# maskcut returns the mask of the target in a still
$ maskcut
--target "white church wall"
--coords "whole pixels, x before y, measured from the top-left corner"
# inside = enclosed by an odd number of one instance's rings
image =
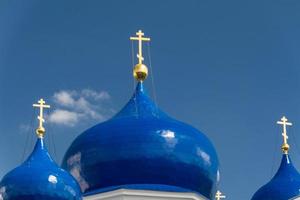
[[[134,190],[121,189],[113,191],[84,197],[84,200],[208,200],[208,199],[204,197],[194,193],[169,192],[154,191],[142,190]]]
[[[300,196],[292,198],[289,200],[300,200]]]

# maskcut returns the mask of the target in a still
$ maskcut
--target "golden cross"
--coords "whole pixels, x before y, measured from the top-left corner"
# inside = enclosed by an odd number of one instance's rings
[[[283,143],[282,148],[285,153],[287,153],[287,152],[289,148],[288,141],[287,143],[288,138],[287,131],[287,126],[292,126],[292,123],[288,122],[288,120],[284,115],[281,119],[281,121],[277,121],[277,124],[279,124],[283,126],[283,130],[282,134],[284,142],[283,140]]]
[[[40,112],[38,117],[37,117],[39,121],[39,126],[36,130],[37,133],[39,137],[43,137],[43,136],[45,132],[45,128],[44,130],[43,124],[45,121],[43,111],[44,108],[50,108],[50,105],[46,105],[45,103],[47,103],[42,99],[41,99],[37,102],[40,104],[33,104],[33,107],[37,107],[40,108]]]
[[[225,198],[227,197],[225,195],[221,195],[223,194],[218,190],[215,196],[216,200],[226,199]]]
[[[144,59],[142,55],[142,42],[145,41],[150,41],[150,38],[146,38],[142,36],[144,36],[144,33],[140,30],[135,34],[139,37],[130,37],[130,40],[137,40],[139,43],[139,53],[137,55],[138,61],[139,59],[139,64],[143,64],[142,63]]]

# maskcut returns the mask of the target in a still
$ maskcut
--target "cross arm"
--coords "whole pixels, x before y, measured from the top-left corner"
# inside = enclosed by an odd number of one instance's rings
[[[37,107],[50,108],[50,105],[43,105],[37,104],[33,104],[33,107]]]
[[[134,37],[130,37],[130,40],[137,40],[146,41],[150,41],[150,38],[144,38]]]

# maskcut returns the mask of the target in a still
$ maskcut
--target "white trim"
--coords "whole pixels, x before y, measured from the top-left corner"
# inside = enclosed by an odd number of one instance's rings
[[[146,190],[118,189],[113,191],[87,196],[82,199],[87,200],[134,200],[138,199],[147,200],[167,200],[171,199],[178,200],[208,200],[208,199],[202,196],[195,193],[189,192],[172,192],[154,191]]]
[[[294,197],[289,200],[300,200],[300,196],[296,196],[298,197]]]

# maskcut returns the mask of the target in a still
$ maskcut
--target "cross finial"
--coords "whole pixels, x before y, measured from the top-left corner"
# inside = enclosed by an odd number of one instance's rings
[[[42,138],[43,137],[45,132],[45,127],[44,129],[43,124],[45,121],[43,113],[43,109],[46,108],[50,108],[50,105],[46,105],[45,103],[47,103],[42,99],[41,98],[38,102],[38,104],[33,104],[33,107],[38,107],[40,110],[39,116],[37,117],[39,121],[39,126],[36,130],[36,132],[38,136],[38,137]]]
[[[143,37],[144,35],[144,34],[140,29],[136,34],[137,37],[130,37],[130,40],[137,40],[139,42],[138,45],[139,43],[138,48],[139,50],[137,55],[139,63],[139,64],[143,64],[142,63],[144,59],[142,53],[142,42],[145,41],[150,41],[150,38]]]
[[[216,199],[217,200],[225,199],[227,197],[225,195],[221,195],[223,194],[218,190],[216,193],[215,197]]]
[[[288,139],[287,130],[287,126],[292,126],[292,123],[288,122],[288,120],[284,115],[281,119],[281,121],[277,121],[277,124],[279,124],[283,126],[283,130],[282,134],[283,138],[282,150],[285,154],[287,154],[289,149],[289,145],[287,141]]]

